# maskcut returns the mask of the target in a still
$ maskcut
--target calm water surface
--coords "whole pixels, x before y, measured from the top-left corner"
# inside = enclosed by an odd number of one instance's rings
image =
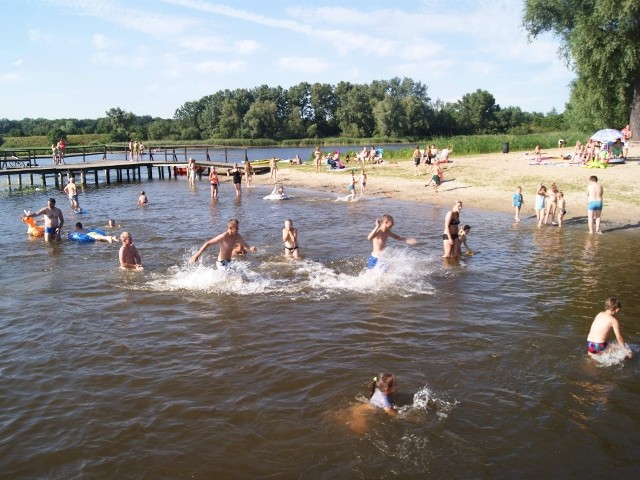
[[[624,304],[620,317],[626,338],[639,355],[640,305],[636,230],[619,230],[588,237],[583,218],[563,228],[536,229],[531,218],[513,226],[510,216],[464,208],[461,220],[473,226],[469,244],[479,253],[452,265],[443,264],[441,232],[446,209],[430,205],[369,198],[351,203],[337,201],[333,195],[291,189],[292,199],[278,202],[263,200],[271,188],[258,185],[236,201],[229,183],[222,184],[220,200],[212,201],[205,181],[190,190],[184,178],[87,188],[81,194],[85,215],[68,213],[65,195],[52,191],[2,193],[0,244],[4,255],[0,278],[3,298],[0,304],[0,478],[329,478],[575,478],[589,472],[619,477],[637,474],[640,465],[639,360],[623,361],[615,350],[599,364],[585,358],[584,343],[591,321],[608,295],[618,295]],[[19,213],[44,207],[52,194],[66,213],[66,225],[104,226],[110,217],[132,234],[146,266],[145,272],[122,272],[117,267],[118,245],[64,243],[51,245],[27,237]],[[401,386],[396,401],[402,412],[396,420],[373,414],[364,433],[353,432],[342,414],[365,399],[371,377],[380,371],[395,372]],[[213,250],[195,267],[185,261],[206,239],[224,230],[228,218],[239,217],[242,235],[260,252],[237,260],[226,274],[215,269]],[[392,242],[382,262],[387,271],[363,271],[371,245],[365,238],[382,212],[395,216],[397,234],[419,237],[416,247]],[[291,262],[282,259],[281,230],[285,218],[292,218],[300,233],[301,261]],[[145,209],[134,205],[143,188],[152,202]]]

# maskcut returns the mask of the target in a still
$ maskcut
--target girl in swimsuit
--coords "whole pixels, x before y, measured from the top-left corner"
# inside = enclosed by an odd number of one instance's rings
[[[298,240],[297,242],[298,234],[297,229],[293,227],[293,222],[288,218],[285,222],[284,227],[282,231],[282,236],[284,247],[285,252],[285,257],[299,258],[298,247]]]
[[[218,198],[218,186],[219,182],[216,169],[214,166],[210,171],[209,175],[209,179],[211,187],[211,198]]]
[[[547,191],[545,186],[541,184],[536,194],[535,208],[537,220],[537,226],[541,228],[544,218],[546,191]]]
[[[559,191],[555,183],[552,183],[550,187],[550,191],[547,192],[547,200],[548,198],[544,222],[545,226],[548,222],[549,216],[551,219],[552,225],[556,225],[554,219],[556,215],[557,207],[557,195]]]
[[[460,224],[459,213],[462,208],[462,201],[456,201],[451,211],[447,212],[445,219],[443,238],[444,253],[443,258],[458,258],[460,251],[460,242],[458,238],[458,225]]]

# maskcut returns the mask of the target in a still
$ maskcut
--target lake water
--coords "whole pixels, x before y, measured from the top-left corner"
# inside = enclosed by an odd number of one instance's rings
[[[591,322],[608,295],[620,296],[623,334],[639,355],[640,305],[637,232],[630,228],[589,237],[582,218],[560,228],[536,229],[530,217],[515,226],[508,215],[463,208],[462,221],[473,226],[468,244],[479,253],[453,264],[443,263],[441,232],[446,208],[372,197],[349,203],[336,200],[334,195],[290,189],[291,200],[264,201],[271,188],[257,185],[235,200],[230,183],[221,185],[221,199],[212,202],[206,181],[190,190],[184,178],[85,187],[79,198],[87,214],[73,215],[63,194],[52,190],[2,192],[0,221],[3,226],[0,319],[0,478],[197,478],[322,478],[575,478],[588,472],[621,478],[637,475],[640,438],[640,367],[637,358],[625,362],[615,348],[598,363],[585,356],[584,343]],[[132,234],[144,262],[145,272],[123,272],[117,266],[118,244],[47,244],[27,237],[19,213],[42,208],[53,194],[66,214],[66,225],[104,226],[110,217]],[[371,378],[382,370],[396,374],[400,388],[395,400],[402,413],[394,419],[372,414],[365,430],[356,433],[345,422],[344,411],[366,399]],[[197,266],[187,266],[186,259],[207,239],[223,231],[229,218],[238,218],[244,239],[260,251],[239,259],[226,274],[215,269],[213,248]],[[382,213],[393,214],[397,234],[419,237],[415,247],[392,241],[382,261],[385,271],[364,269],[371,245],[365,238]],[[282,257],[281,230],[285,218],[292,218],[299,229],[301,261],[287,261]],[[146,207],[135,206],[140,189],[146,191],[151,203]]]

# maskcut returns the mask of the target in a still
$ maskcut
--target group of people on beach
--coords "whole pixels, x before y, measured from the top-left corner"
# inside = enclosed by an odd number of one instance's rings
[[[559,190],[555,182],[548,189],[542,182],[539,186],[535,196],[535,201],[534,208],[536,215],[537,225],[539,228],[548,224],[550,219],[553,226],[563,227],[564,216],[567,214],[567,204],[563,192]],[[594,233],[601,234],[601,215],[603,204],[604,189],[598,181],[597,176],[593,175],[589,177],[589,184],[587,188],[587,218],[589,233]],[[514,218],[515,222],[520,222],[520,216],[521,210],[525,202],[522,192],[522,188],[518,186],[512,198],[512,202],[515,214]]]
[[[66,144],[65,140],[61,138],[57,143],[53,143],[51,147],[52,153],[52,160],[54,165],[66,164],[64,160],[66,151]]]

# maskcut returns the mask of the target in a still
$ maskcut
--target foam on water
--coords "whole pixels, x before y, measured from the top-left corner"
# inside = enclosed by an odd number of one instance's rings
[[[592,357],[597,367],[609,367],[619,365],[623,365],[628,358],[625,350],[621,348],[617,342],[611,342],[602,353]],[[640,352],[640,346],[628,344],[627,345],[632,351],[635,359]]]
[[[280,257],[271,258],[256,264],[255,259],[234,259],[229,267],[222,269],[201,263],[190,265],[185,264],[171,267],[165,274],[151,274],[151,280],[143,287],[158,291],[171,291],[184,290],[198,292],[247,295],[266,294],[295,298],[306,298],[322,299],[344,294],[374,293],[407,297],[418,295],[431,295],[435,292],[429,281],[430,272],[434,269],[429,260],[406,249],[388,248],[380,258],[377,266],[372,269],[364,269],[364,259],[340,258],[327,264],[317,261],[306,259],[287,261]]]

